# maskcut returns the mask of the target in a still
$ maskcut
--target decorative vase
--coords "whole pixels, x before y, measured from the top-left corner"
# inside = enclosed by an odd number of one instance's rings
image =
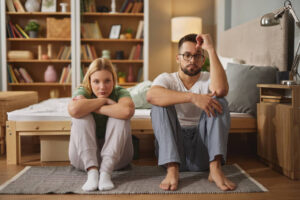
[[[48,65],[48,66],[44,74],[44,78],[45,82],[56,82],[57,78],[57,74],[55,70],[53,65]]]
[[[129,82],[134,82],[135,80],[133,72],[133,68],[131,65],[129,68],[127,80]]]
[[[40,1],[36,0],[27,0],[25,4],[25,7],[28,12],[36,12],[40,11]]]
[[[110,59],[110,51],[108,50],[102,50],[102,58],[105,58]]]

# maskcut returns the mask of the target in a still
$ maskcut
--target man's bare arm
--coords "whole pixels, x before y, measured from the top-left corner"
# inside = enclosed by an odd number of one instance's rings
[[[192,93],[185,92],[181,92],[170,90],[160,86],[152,86],[147,93],[147,97],[146,97],[148,102],[154,105],[161,106],[167,106],[182,103],[186,103],[191,102],[192,94]]]
[[[200,47],[208,52],[210,63],[210,84],[209,89],[216,94],[217,97],[223,97],[227,95],[229,87],[228,84],[226,75],[224,70],[221,64],[214,48],[212,40],[209,34],[201,34],[197,36],[196,41],[197,39],[197,44],[196,48],[200,48]]]

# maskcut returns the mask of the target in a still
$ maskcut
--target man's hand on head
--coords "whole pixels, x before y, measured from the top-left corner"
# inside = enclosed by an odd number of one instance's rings
[[[199,49],[197,48],[202,48],[202,49],[207,51],[214,48],[213,45],[213,43],[210,35],[208,34],[199,34],[198,36],[197,34],[196,41],[197,41],[196,48]]]

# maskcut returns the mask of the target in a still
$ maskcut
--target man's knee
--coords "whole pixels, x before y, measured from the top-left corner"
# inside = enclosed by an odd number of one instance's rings
[[[228,101],[224,98],[214,98],[221,104],[223,113],[226,112],[224,113],[229,113]]]

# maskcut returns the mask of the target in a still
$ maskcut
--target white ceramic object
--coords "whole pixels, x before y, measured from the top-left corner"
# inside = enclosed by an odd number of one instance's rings
[[[40,11],[40,2],[37,0],[27,0],[25,4],[25,7],[28,12],[36,12]]]

